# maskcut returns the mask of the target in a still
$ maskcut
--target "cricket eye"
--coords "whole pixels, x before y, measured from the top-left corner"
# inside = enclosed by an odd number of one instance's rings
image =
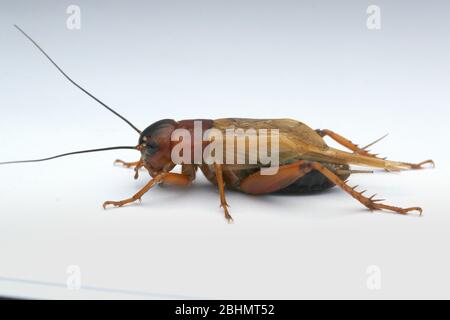
[[[159,147],[159,145],[156,141],[150,140],[150,141],[146,143],[146,150],[149,155],[153,155],[154,154],[158,151]]]
[[[159,146],[157,142],[153,141],[151,141],[147,143],[147,147],[153,150],[159,149],[158,148]]]

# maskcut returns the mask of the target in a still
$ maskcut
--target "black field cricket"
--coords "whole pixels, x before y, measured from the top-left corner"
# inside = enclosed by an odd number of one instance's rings
[[[388,160],[371,153],[368,148],[380,139],[362,149],[348,139],[330,130],[315,130],[303,123],[292,119],[243,119],[239,118],[180,120],[164,119],[154,123],[142,131],[121,115],[94,96],[71,79],[32,38],[16,26],[70,82],[107,109],[127,123],[139,136],[137,145],[112,147],[71,152],[42,159],[2,162],[1,164],[40,162],[70,155],[120,149],[133,149],[140,153],[135,162],[115,161],[134,170],[136,179],[141,168],[147,170],[151,178],[144,187],[131,197],[123,200],[104,202],[103,207],[113,206],[118,207],[137,201],[155,185],[160,184],[189,186],[194,180],[199,169],[210,182],[218,187],[220,198],[220,204],[228,221],[232,221],[225,195],[226,188],[253,195],[259,195],[277,193],[295,193],[299,194],[324,191],[335,186],[339,187],[370,210],[386,210],[402,214],[414,211],[422,213],[422,208],[414,206],[404,208],[386,204],[375,196],[367,196],[348,184],[348,179],[352,173],[367,173],[372,171],[364,170],[352,170],[351,165],[368,168],[376,168],[391,171],[422,169],[428,164],[434,167],[434,161],[428,160],[417,164]],[[328,146],[324,139],[326,136],[348,149],[344,151]],[[181,165],[181,173],[172,172],[177,165]],[[239,138],[244,139],[244,143],[239,143]]]

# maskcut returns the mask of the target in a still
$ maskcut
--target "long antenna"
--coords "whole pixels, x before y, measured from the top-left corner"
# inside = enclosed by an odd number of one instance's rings
[[[140,134],[142,132],[128,120],[103,102],[97,98],[70,78],[54,61],[33,39],[18,26],[14,25],[15,28],[17,29],[37,47],[44,55],[58,70],[58,71],[74,85],[80,89],[82,91],[100,104],[108,110],[124,121],[136,131]]]
[[[26,163],[41,162],[50,160],[67,156],[85,153],[89,153],[96,152],[113,150],[122,149],[132,149],[136,150],[137,148],[134,146],[118,146],[116,147],[111,147],[95,149],[78,151],[56,155],[51,157],[39,159],[29,160],[10,161],[6,162],[0,162],[0,165],[14,164],[21,163]]]

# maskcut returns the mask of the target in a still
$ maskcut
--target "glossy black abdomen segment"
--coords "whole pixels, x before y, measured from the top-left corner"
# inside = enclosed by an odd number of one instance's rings
[[[289,186],[275,192],[273,194],[306,194],[324,191],[329,189],[335,186],[331,181],[318,171],[314,170],[299,179]],[[328,164],[322,164],[326,167],[332,171],[337,174],[338,169],[343,170],[348,170],[349,166],[338,165]],[[338,175],[342,180],[346,180],[349,176],[349,174],[342,175]]]
[[[303,176],[305,177],[300,178],[295,182],[289,186],[275,192],[273,193],[294,194],[302,194],[318,192],[326,190],[331,188],[336,185],[329,180],[325,176],[317,171],[313,171]]]

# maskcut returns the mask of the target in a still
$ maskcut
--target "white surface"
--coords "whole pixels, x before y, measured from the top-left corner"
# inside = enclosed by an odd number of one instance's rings
[[[344,8],[304,1],[301,5],[246,7],[207,4],[160,6],[91,5],[81,1],[84,18],[81,32],[65,30],[65,6],[47,2],[32,10],[27,2],[1,12],[0,29],[4,45],[1,54],[0,133],[1,161],[44,156],[84,148],[135,144],[138,140],[133,131],[68,84],[10,24],[18,23],[42,44],[70,75],[142,128],[161,118],[282,117],[296,118],[315,128],[330,128],[364,145],[389,131],[390,137],[372,149],[392,159],[415,162],[433,157],[438,167],[434,170],[354,176],[351,180],[395,205],[424,207],[424,217],[369,212],[338,188],[321,195],[252,197],[228,191],[227,197],[235,223],[229,226],[224,220],[216,190],[202,177],[190,188],[154,188],[143,199],[143,204],[103,211],[102,201],[123,199],[135,193],[147,180],[144,172],[136,183],[132,171],[112,166],[113,159],[135,160],[138,155],[130,150],[72,157],[39,164],[0,167],[0,295],[53,298],[163,298],[168,297],[227,298],[448,298],[450,260],[448,254],[450,217],[448,213],[449,152],[447,147],[450,91],[450,65],[448,4],[443,2],[433,10],[409,4],[406,18],[402,5],[380,1],[384,14],[383,30],[372,33],[365,28],[365,4],[349,1]],[[75,291],[65,289],[69,264],[81,267],[83,289]],[[373,264],[381,269],[381,291],[368,290],[366,269]],[[32,19],[43,14],[48,19]]]

